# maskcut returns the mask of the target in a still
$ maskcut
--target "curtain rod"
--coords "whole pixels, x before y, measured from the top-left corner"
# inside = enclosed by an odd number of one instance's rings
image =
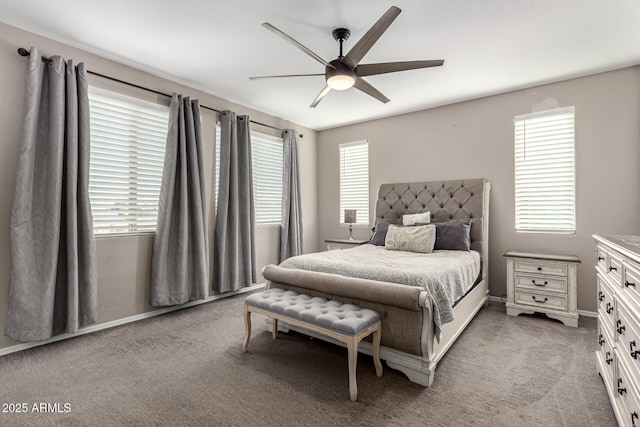
[[[150,92],[163,96],[170,98],[172,97],[172,95],[159,91],[139,85],[116,78],[99,73],[87,69],[87,73],[106,79],[113,81]],[[280,131],[281,131],[282,133],[283,129],[267,124],[250,119],[249,121],[254,124]],[[20,56],[26,57],[30,56],[30,52],[24,48],[18,48],[17,51]],[[219,113],[222,111],[205,105],[200,105],[200,107],[209,110]],[[42,60],[45,62],[51,62],[51,58],[46,57],[42,55]],[[303,134],[299,133],[299,137],[302,138]]]

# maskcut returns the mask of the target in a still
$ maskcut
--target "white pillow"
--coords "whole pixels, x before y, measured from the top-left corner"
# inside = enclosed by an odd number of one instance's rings
[[[429,223],[431,218],[430,217],[430,211],[427,211],[427,212],[415,214],[409,214],[403,215],[403,225],[407,225],[411,226],[416,224],[417,223]]]
[[[390,225],[385,239],[385,249],[392,250],[396,250],[423,253],[432,253],[436,237],[436,227],[434,223],[429,225],[410,227],[403,227]]]

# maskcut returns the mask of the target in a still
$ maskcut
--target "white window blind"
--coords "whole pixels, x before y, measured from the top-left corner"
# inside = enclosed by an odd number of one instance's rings
[[[282,199],[283,149],[283,139],[257,132],[251,131],[253,187],[256,225],[280,225],[281,221]],[[220,127],[218,126],[216,132],[216,159],[215,163],[216,177],[215,195],[217,204],[220,163]]]
[[[169,110],[167,106],[163,106],[91,87],[89,94],[90,114],[90,166],[89,189],[95,234],[132,233],[155,230],[167,134]]]
[[[574,106],[540,113],[519,116],[515,117],[515,203],[516,231],[526,232],[574,233],[576,228],[575,221],[575,159],[574,136]]]
[[[339,218],[340,224],[344,224],[344,209],[353,209],[357,210],[356,224],[369,224],[369,173],[368,144],[367,140],[358,142],[341,144],[339,146],[340,188],[340,205]]]

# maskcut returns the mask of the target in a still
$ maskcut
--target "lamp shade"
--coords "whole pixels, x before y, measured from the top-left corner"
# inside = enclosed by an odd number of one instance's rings
[[[357,210],[353,209],[345,209],[344,212],[344,223],[347,224],[351,224],[356,223],[357,214]]]

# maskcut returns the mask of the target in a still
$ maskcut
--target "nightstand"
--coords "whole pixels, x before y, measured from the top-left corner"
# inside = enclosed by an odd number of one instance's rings
[[[338,250],[352,248],[363,244],[368,243],[368,240],[360,240],[356,239],[352,240],[344,239],[326,239],[325,242],[328,250]]]
[[[507,251],[504,255],[507,261],[507,300],[506,307],[508,315],[516,316],[523,313],[530,314],[536,312],[544,313],[549,317],[562,321],[566,326],[578,327],[577,300],[577,266],[582,261],[575,255],[556,255]]]

